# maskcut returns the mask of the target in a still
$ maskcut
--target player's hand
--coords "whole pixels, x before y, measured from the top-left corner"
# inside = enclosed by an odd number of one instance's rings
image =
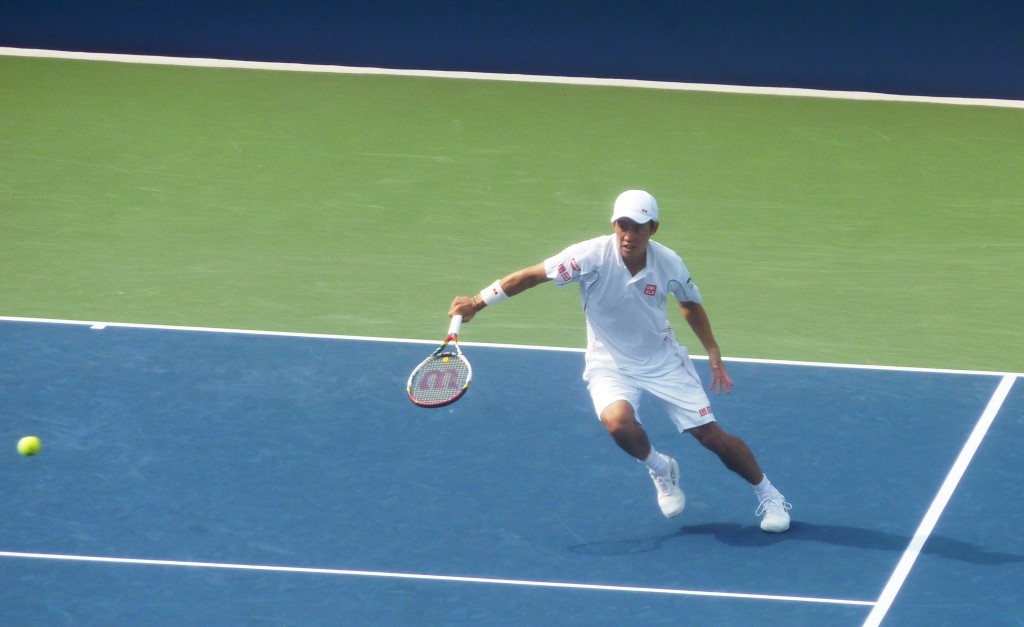
[[[733,382],[725,367],[720,354],[714,351],[709,357],[709,362],[712,374],[709,390],[713,390],[720,395],[723,391],[729,395],[733,386]]]
[[[459,296],[452,301],[449,312],[449,318],[458,315],[463,315],[463,322],[470,322],[477,312],[475,302],[473,297]]]

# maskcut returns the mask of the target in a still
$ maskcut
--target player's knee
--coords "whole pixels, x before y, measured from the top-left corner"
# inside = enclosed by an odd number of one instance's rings
[[[724,446],[730,436],[719,426],[717,422],[711,422],[692,429],[688,431],[702,446],[711,450],[718,450]]]
[[[602,421],[608,432],[614,436],[617,434],[627,432],[635,425],[634,421],[621,417],[612,417],[608,418],[602,418]]]
[[[600,418],[609,433],[614,434],[631,429],[636,425],[635,414],[631,405],[623,401],[619,401],[610,405],[601,413]]]

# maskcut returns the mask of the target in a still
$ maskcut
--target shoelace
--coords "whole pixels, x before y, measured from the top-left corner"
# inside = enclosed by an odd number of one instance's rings
[[[669,476],[656,475],[652,473],[652,476],[657,489],[659,493],[667,495],[671,493],[673,488],[673,485],[670,474]]]
[[[792,505],[784,500],[783,496],[780,495],[776,496],[772,496],[761,499],[759,506],[755,513],[757,517],[767,512],[773,514],[783,513],[792,508]]]

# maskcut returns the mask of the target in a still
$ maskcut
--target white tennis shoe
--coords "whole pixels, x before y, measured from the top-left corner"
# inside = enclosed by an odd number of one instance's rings
[[[787,531],[790,525],[790,517],[788,510],[792,508],[791,504],[787,502],[781,493],[775,491],[771,495],[761,498],[760,503],[755,515],[763,516],[760,526],[763,531],[773,533],[779,533]]]
[[[658,502],[662,512],[667,519],[679,515],[685,509],[685,495],[678,485],[680,473],[678,463],[672,458],[668,456],[669,466],[669,472],[665,475],[659,475],[649,470],[649,472],[657,490]]]

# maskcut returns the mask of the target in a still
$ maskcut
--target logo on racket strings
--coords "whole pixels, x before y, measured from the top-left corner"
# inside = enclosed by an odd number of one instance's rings
[[[447,370],[436,370],[426,373],[419,383],[419,389],[424,390],[458,389],[459,370],[455,369],[449,369]]]

